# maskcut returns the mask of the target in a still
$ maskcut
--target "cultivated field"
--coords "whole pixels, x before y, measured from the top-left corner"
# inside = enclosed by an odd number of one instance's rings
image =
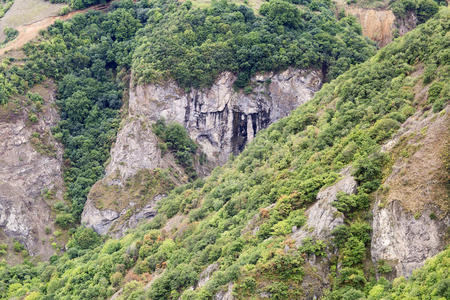
[[[42,0],[15,0],[14,4],[8,11],[3,18],[0,19],[0,41],[4,40],[4,35],[3,30],[7,27],[17,28],[24,25],[36,22],[45,18],[52,16],[56,16],[62,7],[66,6],[66,4],[51,4],[50,2]]]

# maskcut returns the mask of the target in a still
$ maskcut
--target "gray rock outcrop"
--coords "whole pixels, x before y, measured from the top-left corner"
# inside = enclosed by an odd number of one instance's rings
[[[234,285],[233,283],[229,283],[226,290],[222,290],[216,293],[215,297],[214,295],[214,300],[231,300],[235,299],[232,293]]]
[[[238,154],[259,130],[263,129],[275,121],[287,115],[298,106],[310,100],[323,83],[321,71],[289,69],[280,73],[266,73],[255,76],[251,81],[253,91],[247,94],[242,91],[236,91],[233,87],[235,76],[228,72],[223,73],[209,89],[185,91],[172,81],[161,84],[152,84],[130,88],[128,116],[120,128],[116,141],[111,150],[111,157],[106,169],[105,177],[94,185],[88,198],[83,212],[81,221],[101,234],[108,233],[120,223],[121,229],[112,235],[119,236],[129,228],[135,226],[137,222],[122,222],[121,217],[124,211],[132,209],[134,205],[128,205],[119,211],[110,207],[96,207],[92,192],[100,184],[123,188],[125,181],[141,170],[151,170],[156,168],[170,169],[179,174],[184,173],[170,155],[162,155],[157,138],[152,130],[152,124],[162,118],[169,122],[177,122],[184,125],[192,139],[198,143],[211,165],[219,165],[225,163],[231,154]],[[206,171],[199,170],[197,165],[197,173],[206,175]],[[133,213],[139,218],[140,208]]]
[[[199,144],[209,160],[217,164],[224,164],[231,154],[238,154],[245,146],[247,142],[251,141],[257,132],[277,120],[288,115],[290,111],[311,99],[322,83],[322,75],[319,71],[289,69],[281,73],[265,73],[254,77],[251,82],[253,89],[251,93],[247,94],[242,91],[236,91],[233,87],[235,76],[228,72],[223,73],[208,90],[192,90],[187,93],[174,82],[170,81],[163,84],[150,84],[133,88],[130,92],[129,108],[130,116],[144,116],[154,122],[162,117],[169,121],[174,121],[184,125],[193,140]]]
[[[52,231],[53,218],[51,214],[51,202],[62,199],[63,186],[62,175],[62,146],[54,140],[49,133],[50,128],[56,125],[58,118],[58,113],[52,104],[54,99],[51,94],[51,99],[47,99],[42,109],[42,114],[36,124],[31,124],[27,117],[26,111],[21,111],[17,114],[5,112],[4,116],[0,118],[0,230],[11,241],[16,240],[22,243],[31,255],[39,255],[43,258],[48,258],[54,251],[47,239],[45,228],[49,227]],[[47,199],[42,195],[47,193]]]
[[[211,264],[201,272],[198,283],[196,288],[200,288],[204,286],[209,280],[213,273],[219,269],[219,266],[217,262],[212,264]]]
[[[344,216],[331,204],[338,199],[337,198],[338,192],[343,192],[347,194],[352,194],[356,193],[357,183],[352,175],[350,175],[350,168],[346,168],[340,173],[343,177],[333,185],[321,190],[317,195],[317,201],[309,208],[305,212],[307,219],[306,224],[298,230],[295,230],[291,236],[295,241],[296,246],[301,246],[303,238],[310,237],[325,240],[329,239],[332,230],[338,226],[344,224]]]
[[[373,232],[371,248],[371,254],[374,261],[384,260],[389,264],[394,266],[395,276],[410,276],[414,270],[422,266],[425,260],[435,255],[443,249],[443,239],[450,222],[448,215],[444,220],[430,219],[431,210],[426,210],[418,217],[406,211],[397,201],[393,201],[383,208],[376,206],[373,211]]]
[[[450,223],[448,200],[448,192],[446,185],[448,175],[443,160],[443,153],[445,153],[449,137],[450,106],[441,112],[424,116],[422,111],[417,113],[404,122],[396,135],[381,148],[386,152],[395,152],[401,149],[404,154],[398,156],[393,164],[391,173],[386,179],[381,190],[376,193],[376,201],[372,210],[373,214],[371,252],[372,260],[376,263],[382,260],[394,268],[391,277],[398,276],[410,276],[413,270],[422,266],[427,259],[435,255],[447,245],[446,236]]]

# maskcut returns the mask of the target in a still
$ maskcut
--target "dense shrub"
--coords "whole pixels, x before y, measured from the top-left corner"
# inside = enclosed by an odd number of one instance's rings
[[[333,241],[327,245],[334,255],[330,256],[330,282],[332,290],[324,296],[333,299],[360,299],[368,295],[388,299],[405,299],[409,297],[448,298],[448,250],[410,280],[396,279],[391,286],[382,280],[375,282],[374,271],[367,256],[371,237],[370,216],[367,204],[389,170],[389,155],[380,153],[381,146],[389,136],[384,134],[385,128],[391,134],[403,119],[431,105],[425,101],[415,101],[414,92],[421,83],[416,76],[418,69],[433,64],[436,68],[435,78],[428,83],[448,82],[448,47],[443,41],[448,34],[449,9],[441,9],[438,15],[408,34],[382,49],[370,60],[349,70],[321,89],[311,101],[301,106],[290,115],[260,132],[242,153],[201,181],[176,188],[160,202],[157,217],[119,240],[110,240],[94,249],[71,251],[51,258],[50,262],[34,266],[27,263],[14,267],[0,266],[0,296],[4,298],[19,298],[35,290],[48,298],[61,299],[77,297],[81,299],[110,298],[122,285],[124,297],[163,299],[210,299],[220,290],[227,290],[229,281],[235,283],[233,292],[245,299],[257,298],[264,292],[281,298],[303,299],[303,277],[314,269],[304,263],[310,254],[322,255],[327,248],[318,241],[305,241],[304,248],[296,249],[289,230],[304,223],[303,211],[316,200],[319,191],[339,180],[342,169],[350,166],[358,185],[357,195],[339,195],[335,205],[341,211],[336,214],[344,218],[343,224],[333,230]],[[110,102],[88,102],[89,92],[78,95],[67,84],[60,99],[77,98],[81,103],[64,103],[81,107],[81,117],[68,112],[63,116],[81,128],[82,119],[91,120],[85,108]],[[189,287],[197,285],[201,272],[210,266],[215,270],[206,284],[193,290]],[[150,281],[150,274],[160,274],[147,291],[142,283]],[[84,55],[77,55],[77,62],[85,61]],[[440,102],[445,85],[436,97]],[[93,69],[100,76],[102,68]],[[175,217],[165,224],[167,217]],[[317,257],[317,262],[327,258]]]
[[[196,153],[198,146],[191,140],[187,131],[183,126],[177,123],[171,123],[166,125],[164,120],[160,118],[153,126],[153,131],[163,142],[160,147],[164,155],[164,149],[168,149],[172,152],[178,162],[192,178],[196,176],[194,166],[194,154]]]
[[[152,2],[152,7],[148,12],[148,21],[146,27],[138,35],[138,45],[133,62],[133,69],[137,83],[162,80],[168,76],[173,78],[184,88],[198,88],[210,86],[222,71],[230,71],[238,75],[234,86],[242,88],[247,85],[251,76],[260,71],[282,70],[290,66],[301,68],[316,68],[326,71],[329,78],[334,78],[355,63],[363,61],[373,54],[374,46],[360,35],[361,29],[354,18],[346,17],[338,21],[334,15],[332,1],[317,1],[321,4],[315,8],[306,7],[302,9],[283,0],[275,0],[262,4],[260,12],[262,16],[258,16],[248,7],[223,1],[213,1],[211,6],[204,9],[194,9],[189,1],[182,4],[173,0],[161,0]]]

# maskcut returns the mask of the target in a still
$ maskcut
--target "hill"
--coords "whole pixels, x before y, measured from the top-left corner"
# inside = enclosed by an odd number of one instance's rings
[[[210,176],[173,189],[159,204],[158,214],[150,221],[122,238],[103,241],[93,230],[80,227],[74,232],[64,254],[52,256],[49,263],[34,265],[27,263],[11,267],[4,264],[0,269],[0,295],[4,298],[28,296],[26,299],[102,299],[112,297],[126,299],[206,299],[255,298],[296,299],[322,296],[329,299],[348,299],[394,297],[431,292],[437,299],[448,295],[446,268],[440,262],[447,263],[448,250],[407,281],[398,278],[392,286],[382,277],[409,276],[412,266],[420,266],[425,258],[437,254],[448,242],[448,179],[449,70],[448,33],[450,26],[450,10],[442,7],[436,16],[386,47],[365,62],[352,67],[334,80],[324,85],[312,100],[298,108],[289,116],[261,131],[242,153],[212,172]],[[70,142],[80,141],[72,133],[95,134],[98,124],[90,117],[89,94],[70,93],[72,83],[83,82],[87,89],[103,94],[102,88],[116,91],[103,102],[107,110],[92,110],[109,130],[114,130],[115,102],[120,87],[113,81],[106,81],[94,90],[96,82],[91,79],[65,75],[60,87],[64,119],[80,122],[64,122],[59,128],[69,157],[78,158],[77,147],[70,148]],[[132,34],[123,23],[112,45],[127,53],[127,38]],[[50,34],[79,27],[86,19],[80,17],[69,23],[59,23],[50,30]],[[41,62],[57,79],[65,68],[52,69],[53,63],[63,58]],[[115,61],[108,60],[108,65],[130,64],[129,55],[117,55]],[[426,153],[434,159],[420,168],[413,168]],[[420,198],[424,177],[433,191]],[[389,246],[378,253],[370,247],[375,241]],[[105,76],[96,65],[92,64],[88,70],[95,76]],[[32,49],[38,50],[54,48],[51,40]],[[150,64],[152,57],[147,57],[152,74],[164,68]],[[182,56],[172,58],[179,64],[190,60]],[[402,233],[400,239],[389,232],[392,228]],[[76,212],[80,209],[81,202],[72,202]],[[184,30],[177,37],[187,38],[190,34]],[[103,152],[106,159],[108,146],[106,137]],[[80,158],[78,166],[84,173],[84,161]],[[104,18],[92,12],[87,18]],[[414,206],[402,199],[415,199]],[[123,14],[132,19],[126,12],[118,10],[117,15]],[[85,30],[98,32],[94,25]],[[224,7],[234,16],[233,7]],[[150,24],[143,34],[153,31]],[[77,188],[70,193],[84,194]],[[408,192],[410,198],[398,197]],[[173,65],[172,74],[180,70]],[[81,144],[89,148],[88,139]],[[83,124],[82,116],[91,121]],[[83,61],[81,52],[76,61]],[[201,78],[197,83],[208,83]],[[74,182],[85,176],[76,176]]]

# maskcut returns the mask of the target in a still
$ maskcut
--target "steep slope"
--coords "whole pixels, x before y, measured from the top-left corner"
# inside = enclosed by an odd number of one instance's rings
[[[45,297],[87,299],[103,298],[126,299],[209,299],[252,298],[305,299],[324,296],[329,299],[357,299],[367,296],[376,299],[382,298],[384,293],[400,298],[404,295],[429,291],[437,298],[448,296],[446,268],[448,251],[442,254],[409,282],[395,280],[393,290],[384,278],[376,284],[375,274],[383,275],[391,273],[390,261],[372,263],[370,247],[378,230],[370,225],[379,221],[378,216],[371,213],[371,209],[387,209],[383,214],[401,220],[404,216],[388,208],[394,202],[407,213],[406,240],[388,239],[398,249],[406,242],[412,249],[422,242],[422,233],[414,230],[424,224],[425,215],[409,219],[409,211],[431,205],[436,218],[427,216],[444,228],[448,229],[448,202],[443,202],[439,191],[448,188],[448,171],[442,178],[441,168],[448,168],[448,147],[419,145],[431,141],[442,132],[448,132],[449,98],[448,32],[450,28],[450,10],[443,7],[435,17],[385,48],[366,62],[352,68],[324,87],[312,100],[296,109],[291,115],[262,130],[240,155],[213,171],[211,176],[174,189],[168,196],[160,201],[158,214],[150,221],[119,240],[109,239],[101,246],[99,238],[91,229],[78,228],[65,253],[37,266],[1,267],[0,272],[2,297]],[[416,205],[408,207],[397,195],[410,189],[409,185],[396,184],[396,165],[415,166],[417,157],[431,151],[435,160],[425,169],[417,168],[413,186],[421,186],[422,177],[440,178],[433,184],[435,192],[424,198],[417,192]],[[426,252],[418,261],[414,251],[404,251],[398,257],[404,261],[422,264],[431,251]],[[393,265],[397,272],[410,276],[410,266],[404,269]],[[439,251],[448,242],[441,236],[435,251]],[[418,129],[420,133],[405,139],[403,133]],[[412,126],[417,120],[425,122],[430,127]],[[386,206],[378,205],[382,195]],[[388,147],[398,139],[397,147]]]
[[[448,212],[449,208],[448,187],[448,170],[445,165],[445,156],[448,155],[449,125],[448,111],[439,115],[431,114],[427,116],[422,114],[416,114],[409,118],[402,126],[398,134],[384,146],[384,151],[393,153],[392,158],[392,170],[381,187],[373,207],[373,229],[371,249],[372,259],[376,262],[382,261],[393,267],[393,271],[389,276],[409,276],[413,270],[421,266],[425,258],[433,256],[442,250],[448,240],[448,227],[450,223]]]
[[[347,14],[357,17],[362,27],[362,31],[363,35],[368,37],[372,40],[376,42],[379,47],[383,47],[389,43],[395,38],[403,35],[413,29],[419,24],[423,23],[438,11],[439,5],[447,5],[446,1],[422,0],[418,1],[398,0],[389,1],[375,0],[364,0],[340,1],[336,1],[338,8],[342,9]]]
[[[284,1],[273,1],[262,6],[263,17],[257,15],[248,7],[231,5],[222,1],[202,10],[192,10],[190,3],[178,4],[176,11],[171,9],[171,1],[154,1],[147,11],[145,27],[135,35],[138,46],[133,56],[132,77],[129,90],[128,113],[111,152],[111,158],[104,178],[94,186],[83,212],[81,222],[103,234],[122,235],[128,227],[126,220],[130,214],[135,218],[142,207],[154,205],[154,199],[127,201],[122,193],[126,179],[138,183],[133,179],[137,172],[159,168],[177,169],[171,157],[164,157],[166,151],[160,151],[160,141],[152,132],[152,125],[162,118],[169,123],[177,123],[183,125],[192,140],[199,146],[200,158],[194,162],[196,173],[201,176],[209,173],[213,166],[222,165],[233,155],[239,154],[258,131],[286,115],[296,107],[307,102],[321,86],[323,81],[334,76],[354,62],[363,60],[372,53],[373,47],[358,34],[359,28],[352,18],[347,18],[337,21],[333,14],[334,5],[328,3],[319,9],[323,13],[318,15],[319,8],[312,5],[301,9]],[[285,18],[277,16],[276,11],[294,14]],[[116,198],[124,205],[112,205],[110,198]],[[335,41],[335,45],[340,51],[330,49],[330,41]],[[161,191],[156,196],[158,200],[167,193]],[[331,23],[341,30],[328,28]]]
[[[450,265],[450,249],[447,249],[435,257],[428,260],[423,268],[415,271],[408,281],[401,277],[394,280],[392,287],[384,282],[373,287],[369,293],[369,297],[376,299],[406,299],[410,298],[435,299],[448,299],[450,296],[450,290],[448,286],[450,274],[449,275]]]
[[[0,108],[0,162],[0,226],[2,242],[7,242],[12,246],[14,240],[22,243],[30,255],[38,255],[47,260],[54,251],[50,234],[55,230],[52,221],[54,217],[52,210],[54,203],[62,200],[63,189],[62,170],[62,145],[53,139],[50,132],[51,127],[57,124],[59,117],[54,105],[55,97],[54,93],[55,87],[53,83],[47,81],[45,84],[34,87],[26,97],[17,97],[14,102]],[[8,253],[14,253],[11,246]]]
[[[93,228],[100,234],[113,233],[116,229],[114,224],[121,223],[130,208],[142,215],[139,208],[147,205],[154,206],[155,202],[153,198],[144,202],[135,200],[131,201],[119,193],[127,179],[134,178],[137,173],[156,168],[178,170],[173,158],[164,154],[158,146],[159,142],[152,130],[152,124],[162,118],[169,122],[183,124],[193,141],[198,144],[208,163],[196,166],[197,174],[205,176],[213,166],[224,164],[230,156],[239,154],[258,132],[280,118],[285,116],[296,107],[309,101],[322,84],[323,77],[319,71],[289,69],[281,73],[262,74],[252,79],[253,91],[249,93],[234,90],[232,85],[236,78],[232,73],[223,73],[212,87],[206,90],[196,90],[186,93],[172,81],[162,85],[151,84],[130,89],[129,114],[124,126],[120,130],[116,141],[111,151],[111,158],[104,178],[94,186],[89,195],[81,219],[82,223]],[[111,198],[132,204],[118,207],[105,203]],[[122,235],[130,226],[125,224],[115,236]],[[152,195],[160,199],[167,190],[161,190],[159,194]],[[174,173],[183,174],[182,169]],[[140,206],[136,206],[136,202],[143,202]],[[108,193],[102,187],[107,187]],[[117,193],[111,193],[115,188]]]

